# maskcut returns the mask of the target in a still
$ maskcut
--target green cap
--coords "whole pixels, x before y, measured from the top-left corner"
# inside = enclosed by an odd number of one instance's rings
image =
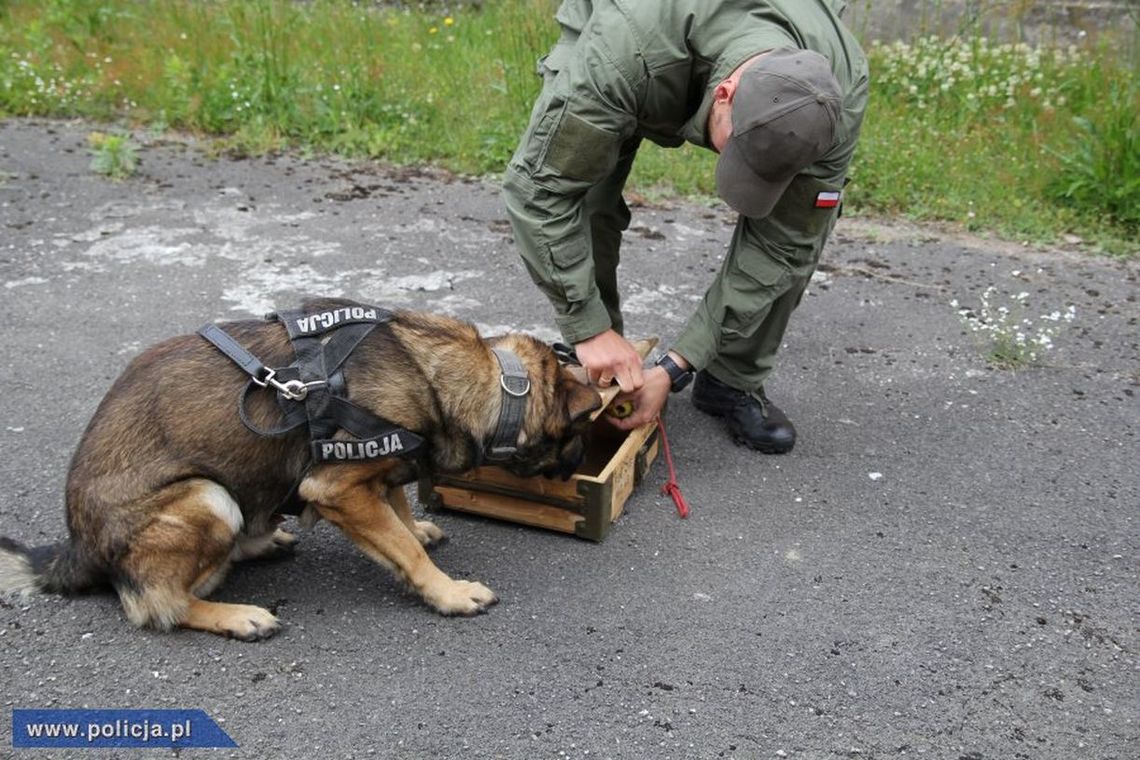
[[[754,218],[767,217],[796,174],[823,156],[834,144],[843,99],[840,87],[826,58],[814,51],[780,48],[764,54],[742,71],[732,103],[732,132],[717,163],[716,182],[719,196],[742,215]]]

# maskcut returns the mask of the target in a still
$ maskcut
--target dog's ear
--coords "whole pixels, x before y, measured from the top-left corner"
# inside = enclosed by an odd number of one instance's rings
[[[589,381],[587,372],[585,368],[579,365],[564,366],[567,372],[579,383],[583,385],[589,385]]]
[[[603,399],[596,391],[582,380],[579,380],[573,370],[582,368],[576,367],[574,368],[564,368],[562,384],[567,394],[567,406],[570,419],[572,423],[601,409],[603,405]],[[586,375],[583,369],[582,376]]]

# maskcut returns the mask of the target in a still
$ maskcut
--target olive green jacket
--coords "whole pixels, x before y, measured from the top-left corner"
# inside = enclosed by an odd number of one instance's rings
[[[586,192],[615,173],[623,144],[640,136],[670,148],[686,141],[708,148],[707,122],[715,87],[744,61],[762,51],[778,47],[810,49],[825,55],[847,97],[835,144],[818,164],[804,172],[840,185],[852,155],[866,99],[867,65],[859,45],[837,17],[846,3],[823,0],[564,0],[556,16],[563,36],[540,65],[547,82],[504,179],[504,196],[521,253],[532,277],[555,306],[557,323],[567,341],[578,342],[608,329],[612,323],[595,287],[590,228],[583,206]]]

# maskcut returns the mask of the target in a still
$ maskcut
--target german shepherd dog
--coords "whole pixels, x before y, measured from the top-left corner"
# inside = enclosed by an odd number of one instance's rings
[[[278,618],[262,607],[206,601],[233,562],[291,552],[296,536],[280,529],[275,510],[293,491],[305,503],[302,524],[324,518],[339,527],[366,555],[395,573],[443,615],[473,615],[498,601],[494,593],[480,582],[451,579],[432,562],[423,548],[444,538],[436,524],[414,519],[402,487],[426,472],[461,472],[475,467],[496,428],[502,402],[502,376],[493,348],[507,349],[519,358],[531,384],[513,458],[502,466],[523,477],[539,474],[569,476],[583,458],[590,414],[601,406],[599,394],[573,377],[546,344],[521,333],[483,339],[471,324],[440,316],[396,309],[358,344],[342,366],[349,401],[423,439],[414,457],[312,463],[305,428],[270,438],[250,431],[238,416],[237,402],[249,378],[238,365],[199,335],[178,336],[149,348],[130,363],[99,405],[71,462],[65,491],[70,541],[34,549],[0,537],[0,593],[74,593],[110,584],[116,590],[130,622],[163,630],[178,626],[246,640],[266,639],[280,629]],[[294,354],[285,329],[278,321],[239,321],[220,326],[270,368],[290,365]],[[282,414],[273,392],[256,391],[245,397],[247,420],[268,428]],[[336,309],[352,302],[328,300],[306,303],[306,310]]]

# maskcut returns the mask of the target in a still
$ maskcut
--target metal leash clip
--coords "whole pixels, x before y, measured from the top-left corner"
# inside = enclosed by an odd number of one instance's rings
[[[252,382],[261,387],[271,386],[288,399],[296,401],[302,401],[308,396],[309,388],[326,384],[324,380],[305,382],[298,379],[290,380],[283,383],[275,379],[276,374],[275,370],[267,368],[264,376],[260,378],[255,376],[251,378]]]

